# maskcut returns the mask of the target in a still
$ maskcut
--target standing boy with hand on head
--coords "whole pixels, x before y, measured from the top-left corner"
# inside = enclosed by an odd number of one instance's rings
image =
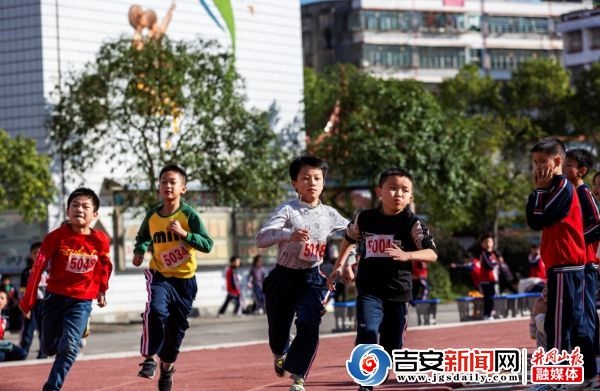
[[[182,168],[174,164],[169,164],[162,168],[159,175],[159,194],[163,203],[150,210],[144,219],[137,234],[133,262],[133,266],[141,266],[145,251],[153,252],[149,267],[145,272],[148,300],[143,317],[143,333],[141,339],[141,353],[145,359],[137,376],[153,379],[156,369],[156,355],[161,359],[160,374],[158,385],[160,391],[167,391],[172,389],[174,366],[185,332],[190,327],[187,319],[192,309],[192,304],[197,292],[195,273],[197,265],[196,251],[208,252],[212,249],[213,243],[197,211],[190,205],[181,201],[181,195],[186,192],[187,175]]]
[[[360,242],[360,259],[356,276],[357,297],[356,301],[357,331],[356,344],[380,344],[392,356],[393,349],[402,349],[404,334],[407,324],[408,304],[412,297],[411,275],[413,262],[435,262],[437,257],[434,241],[427,228],[409,208],[413,198],[413,177],[406,171],[399,168],[391,168],[381,173],[376,192],[382,204],[378,207],[360,212],[349,226],[341,246],[340,255],[328,280],[330,285],[342,274],[351,274],[351,268],[343,269],[351,247]],[[373,387],[359,386],[359,390],[369,390]]]
[[[547,340],[547,348],[570,351],[578,345],[584,357],[584,378],[591,379],[596,373],[594,349],[584,311],[584,266],[586,259],[586,249],[582,227],[583,227],[579,198],[573,186],[562,173],[562,164],[566,156],[566,150],[564,144],[556,138],[546,138],[537,143],[530,151],[533,164],[533,173],[535,190],[530,194],[526,208],[528,225],[535,230],[543,230],[540,247],[541,255],[547,267],[547,309],[544,324]]]
[[[47,381],[43,387],[43,391],[60,390],[79,350],[79,343],[85,332],[92,308],[92,300],[96,298],[99,308],[107,305],[105,295],[113,266],[109,258],[110,240],[105,233],[91,228],[91,224],[98,217],[99,199],[93,190],[86,188],[78,188],[69,195],[67,203],[67,213],[68,221],[47,235],[43,241],[32,269],[20,307],[26,318],[30,317],[38,296],[38,286],[44,270],[48,271],[46,294],[42,304],[42,351],[49,356],[57,355]]]
[[[586,246],[586,258],[584,271],[585,275],[585,287],[584,308],[588,323],[588,329],[594,344],[597,370],[600,363],[600,344],[598,336],[598,315],[596,309],[596,294],[598,282],[598,267],[596,256],[600,239],[600,212],[592,193],[583,180],[594,164],[592,154],[584,149],[579,148],[568,150],[563,165],[563,170],[566,177],[575,188],[580,202],[583,221],[583,233]],[[600,388],[600,380],[596,380],[596,385]]]
[[[258,248],[264,248],[277,244],[279,248],[276,266],[263,281],[263,291],[266,297],[266,310],[269,328],[269,344],[274,357],[274,368],[277,376],[283,377],[286,371],[290,373],[293,381],[289,391],[303,391],[305,380],[317,351],[321,318],[325,311],[324,305],[327,301],[330,291],[326,285],[326,278],[318,269],[322,263],[328,237],[335,231],[345,229],[348,223],[336,210],[321,203],[320,199],[328,169],[327,162],[312,156],[302,156],[293,160],[289,168],[291,181],[298,194],[298,198],[285,202],[277,208],[257,234],[256,243]],[[297,335],[290,345],[290,330],[295,314]]]

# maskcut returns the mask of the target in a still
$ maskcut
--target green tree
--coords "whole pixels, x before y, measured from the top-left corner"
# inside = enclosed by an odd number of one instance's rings
[[[530,190],[528,154],[528,145],[536,138],[540,136],[540,129],[532,124],[531,119],[526,111],[512,110],[506,107],[507,98],[503,94],[502,84],[481,74],[476,67],[466,66],[453,78],[447,79],[441,84],[438,96],[446,114],[452,118],[463,118],[463,126],[471,127],[476,135],[476,144],[471,153],[479,158],[475,169],[470,172],[476,190],[469,202],[463,205],[469,217],[470,224],[466,229],[472,233],[493,232],[497,238],[500,225],[513,222],[522,218],[523,198]],[[523,71],[517,84],[532,84],[526,81]]]
[[[595,144],[596,148],[600,147],[600,113],[598,110],[598,102],[600,102],[600,63],[595,63],[587,70],[583,70],[574,81],[575,91],[570,106],[572,115],[571,120],[575,128],[575,134],[584,135],[586,139]]]
[[[553,59],[547,58],[538,58],[522,62],[513,72],[504,92],[506,103],[506,117],[514,117],[527,118],[546,135],[565,135],[567,130],[568,110],[568,103],[573,92],[570,86],[570,74],[560,63]]]
[[[475,144],[471,128],[454,126],[457,122],[446,119],[436,100],[422,84],[415,81],[383,80],[372,77],[351,66],[340,65],[327,71],[322,75],[316,75],[310,70],[306,70],[305,89],[305,98],[307,133],[310,137],[307,147],[311,152],[326,157],[332,168],[328,186],[338,190],[331,195],[331,202],[351,213],[348,203],[341,205],[338,201],[340,195],[348,194],[348,188],[359,187],[374,189],[378,173],[389,167],[396,166],[403,167],[413,174],[418,196],[416,200],[419,210],[432,216],[444,216],[441,225],[452,225],[463,220],[461,208],[447,207],[451,205],[460,205],[469,197],[470,187],[469,173],[475,161],[470,153]],[[328,133],[322,131],[336,100],[340,101],[341,110],[338,126]]]
[[[35,141],[21,136],[11,138],[6,131],[0,129],[0,211],[13,209],[18,211],[27,222],[45,220],[47,216],[47,207],[53,200],[55,189],[50,170],[50,161],[48,157],[37,153]]]
[[[174,42],[165,37],[161,42],[149,41],[142,50],[135,50],[127,38],[104,44],[100,49],[95,62],[88,64],[84,72],[70,76],[60,92],[60,100],[52,113],[51,133],[58,152],[64,157],[67,168],[80,173],[101,162],[110,161],[113,167],[118,167],[124,183],[145,185],[152,189],[156,186],[158,169],[166,162],[176,162],[184,166],[190,174],[190,180],[198,180],[206,190],[214,193],[220,205],[258,206],[272,203],[282,195],[281,181],[284,180],[289,149],[270,127],[275,113],[246,109],[246,97],[238,91],[243,90],[243,83],[233,67],[233,57],[214,42]],[[147,191],[144,199],[150,202],[155,192]]]

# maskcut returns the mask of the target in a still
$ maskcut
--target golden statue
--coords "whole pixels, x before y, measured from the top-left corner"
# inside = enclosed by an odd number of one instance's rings
[[[134,34],[132,40],[132,45],[139,50],[143,49],[145,40],[147,39],[160,40],[165,34],[172,17],[176,5],[174,0],[162,21],[158,24],[158,19],[155,11],[150,9],[144,11],[141,6],[135,4],[130,7],[128,15],[130,24],[134,29]],[[146,37],[144,35],[144,30],[147,29]]]

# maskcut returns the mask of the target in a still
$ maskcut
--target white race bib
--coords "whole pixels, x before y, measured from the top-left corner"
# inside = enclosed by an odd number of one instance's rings
[[[97,255],[78,254],[72,253],[69,256],[68,261],[66,266],[66,270],[73,273],[78,273],[80,274],[87,273],[93,270],[96,263],[98,259]]]
[[[173,269],[190,259],[190,252],[182,242],[178,247],[170,249],[171,250],[164,251],[159,254],[160,258],[165,266],[169,268]]]
[[[314,239],[310,239],[307,241],[302,243],[299,258],[306,261],[315,262],[322,261],[325,251],[326,246],[326,242]]]
[[[383,251],[387,248],[391,248],[394,243],[394,235],[371,235],[365,237],[365,242],[366,258],[375,257],[388,257],[390,256]]]

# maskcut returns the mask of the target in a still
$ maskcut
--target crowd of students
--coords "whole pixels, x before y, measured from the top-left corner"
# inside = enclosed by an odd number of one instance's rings
[[[428,298],[427,263],[437,261],[437,251],[434,239],[426,224],[411,210],[415,180],[410,173],[400,168],[390,168],[380,173],[375,192],[379,200],[377,207],[360,211],[350,221],[320,199],[328,172],[327,162],[314,156],[302,156],[293,160],[289,168],[290,179],[298,197],[278,206],[257,233],[256,244],[259,249],[278,246],[276,266],[266,275],[260,256],[255,257],[248,279],[258,313],[266,312],[269,340],[275,374],[280,377],[289,374],[292,380],[289,391],[303,391],[318,347],[319,328],[327,300],[337,281],[356,282],[357,344],[380,344],[389,354],[403,347],[409,302],[415,298]],[[529,196],[526,208],[527,222],[532,229],[543,231],[541,243],[532,247],[529,258],[530,278],[541,283],[532,289],[544,289],[544,297],[535,307],[532,317],[532,335],[542,347],[570,351],[577,345],[584,356],[586,385],[593,389],[600,387],[596,357],[600,357],[596,304],[598,241],[600,237],[600,214],[594,197],[600,197],[600,175],[596,175],[592,192],[582,181],[594,164],[590,153],[580,149],[567,151],[558,139],[544,139],[532,148],[534,192]],[[43,390],[61,389],[88,326],[93,299],[101,307],[107,305],[106,296],[112,265],[108,256],[110,239],[103,233],[90,227],[98,215],[99,198],[91,189],[79,188],[70,194],[67,203],[67,221],[32,247],[31,261],[23,283],[26,287],[18,304],[26,320],[20,346],[0,344],[0,359],[20,359],[25,358],[35,329],[41,336],[40,355],[56,356]],[[159,370],[158,388],[163,391],[172,389],[176,363],[196,294],[196,252],[211,252],[213,243],[197,211],[181,199],[187,190],[187,173],[179,166],[170,163],[161,169],[158,186],[161,203],[147,212],[136,237],[133,264],[140,267],[149,252],[149,264],[145,272],[148,301],[144,309],[140,352],[143,358],[138,375],[152,380]],[[495,248],[492,235],[480,237],[480,252],[470,263],[473,281],[484,298],[484,317],[493,317],[493,299],[505,262]],[[224,314],[230,302],[235,303],[234,314],[241,312],[240,258],[234,255],[226,272],[227,295],[219,314]],[[329,275],[320,272],[330,236],[341,231],[343,238],[337,258]],[[0,309],[8,303],[10,292],[0,291]],[[292,322],[296,327],[296,335],[291,339]],[[6,324],[0,323],[0,341]],[[359,390],[373,389],[360,385]]]

